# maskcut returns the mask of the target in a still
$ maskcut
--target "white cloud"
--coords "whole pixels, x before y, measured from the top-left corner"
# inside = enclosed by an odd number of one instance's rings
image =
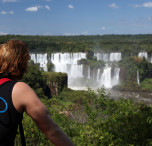
[[[84,31],[83,33],[82,31],[82,35],[88,35],[88,31]]]
[[[47,35],[45,36],[50,35],[54,35],[50,32],[46,32],[42,35]]]
[[[74,6],[70,4],[69,3],[68,8],[73,9],[74,9]]]
[[[106,29],[103,25],[103,27],[101,27],[101,30],[105,30]]]
[[[13,15],[14,13],[14,11],[8,11],[10,12],[8,13]]]
[[[0,14],[5,15],[9,14],[13,15],[14,13],[14,11],[8,11],[10,12],[2,11],[1,10]]]
[[[7,35],[9,33],[0,32],[0,35]]]
[[[45,5],[45,8],[48,10],[50,10],[50,7],[47,5]]]
[[[34,7],[29,7],[25,9],[25,11],[32,12],[36,12],[41,8],[43,7],[41,6],[32,6]]]
[[[79,33],[64,33],[65,36],[70,36],[81,35]]]
[[[147,2],[145,3],[144,3],[140,5],[137,4],[133,7],[138,8],[139,7],[152,8],[152,2]]]
[[[36,6],[32,7],[30,7],[25,9],[25,11],[34,12],[38,11],[38,7]]]
[[[29,7],[25,9],[25,11],[30,12],[36,12],[40,9],[43,8],[44,10],[44,8],[48,10],[52,9],[47,5],[43,6],[38,5],[38,6]]]
[[[119,8],[119,6],[114,3],[113,3],[108,6],[111,8]]]
[[[67,36],[71,36],[84,35],[88,35],[88,31],[83,31],[85,32],[77,33],[64,33],[63,35]]]
[[[0,14],[5,15],[8,13],[5,11],[1,11]]]
[[[18,0],[2,0],[2,2],[16,2]]]
[[[146,2],[148,3],[144,3],[143,6],[143,7],[147,7],[151,8],[152,6],[152,2]]]

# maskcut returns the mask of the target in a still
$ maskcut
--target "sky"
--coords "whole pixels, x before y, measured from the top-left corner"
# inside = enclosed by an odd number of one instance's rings
[[[94,35],[117,34],[152,34],[152,0],[0,0],[0,35],[10,34],[19,35],[51,35],[55,36],[60,35]]]

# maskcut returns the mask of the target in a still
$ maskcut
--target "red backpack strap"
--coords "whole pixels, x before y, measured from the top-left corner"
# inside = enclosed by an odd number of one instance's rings
[[[7,78],[3,78],[1,79],[0,80],[0,85],[8,81],[11,81],[11,79]]]

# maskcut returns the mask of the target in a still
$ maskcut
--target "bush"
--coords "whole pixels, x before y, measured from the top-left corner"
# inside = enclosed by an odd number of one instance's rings
[[[68,135],[75,145],[81,146],[88,145],[119,145],[117,146],[126,145],[149,145],[152,141],[152,124],[151,120],[152,108],[142,104],[143,103],[137,104],[132,100],[120,99],[116,100],[110,99],[108,95],[105,93],[104,88],[95,92],[89,89],[88,94],[84,93],[82,99],[80,106],[76,106],[80,108],[79,109],[74,106],[66,106],[56,98],[54,97],[48,100],[44,99],[41,99],[47,107],[52,118],[61,128]],[[43,134],[39,131],[31,119],[25,115],[23,121],[27,143],[30,145],[48,145],[50,144]],[[83,116],[85,119],[84,121],[74,120],[71,116],[75,111],[78,117],[80,113],[86,112]],[[67,90],[67,95],[70,96],[70,92],[73,92],[71,95],[71,98],[78,98],[82,94],[76,94],[71,90]],[[66,115],[63,111],[69,112],[69,115]],[[67,100],[71,100],[69,96]],[[77,96],[73,97],[74,93],[75,95]],[[19,141],[16,139],[16,143]],[[80,117],[82,118],[81,114]]]

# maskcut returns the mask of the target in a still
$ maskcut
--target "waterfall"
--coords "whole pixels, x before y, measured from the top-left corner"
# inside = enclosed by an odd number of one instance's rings
[[[90,79],[90,73],[91,75],[90,71],[90,67],[88,67],[88,79]]]
[[[33,62],[36,63],[37,63],[36,54],[30,54],[31,60],[35,61]]]
[[[74,89],[82,90],[83,89],[91,88],[96,89],[102,87],[100,86],[104,86],[106,88],[111,88],[115,85],[119,84],[119,68],[111,68],[107,63],[107,66],[106,67],[101,69],[102,68],[96,69],[92,69],[88,66],[82,65],[78,65],[77,61],[83,58],[86,59],[86,53],[55,53],[50,55],[44,54],[35,54],[31,53],[30,55],[32,60],[35,62],[33,63],[40,63],[40,67],[43,67],[46,72],[47,70],[47,64],[48,62],[52,62],[54,65],[54,71],[56,72],[60,72],[67,73],[68,77],[68,87]],[[121,54],[112,53],[110,54],[96,54],[96,57],[97,55],[99,60],[101,59],[106,60],[117,61],[121,59]]]
[[[55,72],[64,72],[68,74],[68,86],[70,87],[80,83],[82,82],[78,79],[84,78],[83,77],[83,65],[79,65],[78,66],[77,61],[83,58],[86,58],[86,54],[84,53],[56,53],[51,55],[51,60],[50,60],[54,65],[55,68],[54,69]],[[82,85],[77,85],[80,86]]]
[[[120,68],[114,68],[114,74],[112,78],[112,86],[119,84],[119,76]]]
[[[139,52],[138,55],[138,57],[146,57],[144,58],[148,59],[148,56],[147,52]]]
[[[105,68],[101,76],[100,85],[100,86],[104,86],[106,88],[111,88],[112,87],[111,76],[111,69],[112,68],[109,67]]]
[[[151,64],[152,62],[152,55],[151,53],[150,62]]]
[[[45,70],[43,71],[45,71],[49,70],[47,68],[48,59],[47,58],[47,54],[46,53],[44,54],[37,54],[31,53],[30,56],[31,56],[31,60],[35,61],[33,62],[35,63],[39,63],[41,68]]]
[[[109,53],[111,54],[105,53],[95,53],[94,56],[97,57],[97,60],[103,60],[104,62],[113,61],[120,61],[121,59],[121,53],[117,52],[118,53]]]
[[[120,61],[121,59],[121,53],[110,53],[110,61]]]
[[[51,61],[55,66],[55,67],[54,71],[57,72],[64,72],[68,74],[70,76],[75,76],[82,77],[83,73],[83,67],[82,65],[78,65],[77,62],[77,61],[83,58],[86,58],[86,54],[84,53],[54,53],[56,54],[52,54],[50,62]]]
[[[101,70],[99,68],[97,71],[97,80],[99,83],[101,72]]]
[[[112,76],[112,68],[110,67],[106,67],[103,72],[101,76],[100,82],[100,86],[104,86],[106,88],[111,88],[115,85],[119,84],[119,76],[120,68],[114,68],[114,73]]]
[[[106,62],[110,61],[109,60],[109,54],[105,53],[95,53],[94,56],[97,57],[97,60],[102,60]]]
[[[137,84],[140,85],[139,75],[139,71],[137,69]]]

